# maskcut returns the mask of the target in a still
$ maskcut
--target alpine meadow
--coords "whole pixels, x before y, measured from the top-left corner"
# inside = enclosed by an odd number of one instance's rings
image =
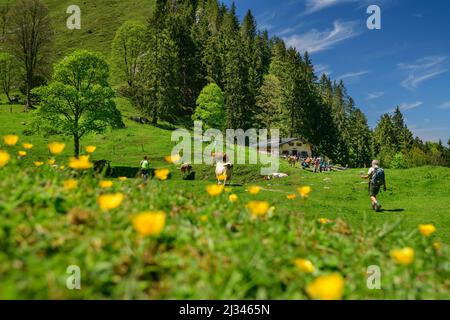
[[[412,122],[410,112],[423,104],[405,105],[393,99],[383,112],[365,107],[389,93],[374,93],[374,87],[366,100],[352,95],[358,75],[321,72],[324,66],[314,62],[321,57],[319,44],[306,46],[322,33],[314,29],[301,36],[287,36],[289,29],[276,31],[267,16],[239,9],[241,1],[197,0],[0,0],[0,300],[74,300],[450,300],[450,137],[428,140]],[[422,78],[410,81],[414,91],[426,80],[425,68],[434,74],[442,60],[429,58],[409,65],[397,63],[397,72]],[[307,25],[322,8],[307,6],[319,1],[303,1],[306,7],[300,20]],[[262,157],[269,157],[279,168],[264,175]],[[190,150],[177,151],[182,135]],[[246,163],[235,163],[241,155]],[[201,163],[190,156],[200,155]],[[235,148],[222,147],[227,142]]]

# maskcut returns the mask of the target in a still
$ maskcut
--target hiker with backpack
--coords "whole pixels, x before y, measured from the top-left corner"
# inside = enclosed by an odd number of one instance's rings
[[[384,169],[379,167],[379,161],[373,159],[372,166],[369,170],[367,175],[361,177],[364,179],[369,179],[369,193],[372,203],[372,208],[377,212],[381,211],[381,206],[378,201],[377,197],[382,186],[385,192],[387,190],[385,176]]]

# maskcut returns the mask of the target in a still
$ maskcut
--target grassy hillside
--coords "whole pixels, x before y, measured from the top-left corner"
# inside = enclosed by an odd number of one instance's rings
[[[145,22],[152,10],[154,2],[153,0],[97,0],[81,1],[77,2],[65,0],[43,0],[48,5],[55,33],[55,41],[54,52],[56,60],[77,48],[81,48],[98,51],[109,57],[112,41],[116,31],[125,21],[132,20]],[[77,4],[81,10],[81,30],[71,30],[67,29],[66,24],[67,19],[70,15],[66,13],[68,6]],[[14,0],[0,0],[0,4],[14,3]]]

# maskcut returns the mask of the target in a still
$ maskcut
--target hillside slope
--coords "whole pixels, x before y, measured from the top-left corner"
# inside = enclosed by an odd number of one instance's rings
[[[48,5],[55,33],[55,43],[54,52],[57,59],[63,56],[77,48],[83,48],[102,52],[105,56],[109,56],[112,41],[116,31],[125,21],[132,20],[145,22],[152,10],[154,2],[153,0],[91,0],[87,1],[49,0],[43,0]],[[78,5],[81,10],[81,30],[69,30],[66,25],[67,18],[71,15],[66,13],[67,9],[69,5]],[[13,4],[15,0],[0,0],[0,4]]]

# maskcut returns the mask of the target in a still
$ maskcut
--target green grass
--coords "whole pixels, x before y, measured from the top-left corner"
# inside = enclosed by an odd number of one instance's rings
[[[77,2],[65,0],[42,0],[48,6],[52,23],[55,33],[52,52],[52,56],[48,58],[54,63],[79,48],[100,52],[106,59],[110,59],[111,45],[117,30],[125,21],[135,21],[146,23],[153,9],[154,4],[154,0],[93,0]],[[70,15],[66,13],[67,8],[74,4],[79,5],[81,12],[81,30],[69,30],[66,24],[67,20]],[[14,4],[14,0],[0,0],[0,5],[5,4]],[[116,86],[120,82],[113,74],[112,81]]]
[[[240,299],[307,299],[305,289],[317,276],[338,272],[345,278],[344,299],[449,299],[449,247],[450,168],[428,167],[404,170],[387,170],[388,192],[380,194],[380,200],[387,211],[380,213],[371,212],[366,184],[358,177],[361,170],[317,174],[289,167],[283,161],[280,171],[291,175],[287,179],[262,181],[257,166],[237,166],[232,191],[240,199],[235,203],[230,203],[225,194],[213,199],[205,191],[206,186],[214,184],[214,169],[207,166],[194,166],[200,177],[195,181],[182,181],[178,169],[169,166],[173,174],[172,179],[164,182],[153,181],[143,186],[139,180],[115,181],[111,192],[122,192],[126,197],[120,208],[107,212],[100,211],[96,203],[97,196],[106,191],[98,187],[98,178],[46,166],[34,168],[33,160],[45,160],[49,155],[45,145],[52,140],[66,141],[69,147],[57,160],[59,164],[66,164],[71,152],[71,142],[62,137],[23,136],[31,117],[16,105],[11,114],[8,106],[0,106],[0,136],[13,133],[21,136],[20,143],[31,141],[35,146],[23,160],[18,161],[15,156],[20,147],[1,147],[13,155],[12,161],[0,171],[0,298],[83,298],[87,299],[104,298],[127,299],[137,298]],[[143,154],[150,154],[153,167],[168,167],[162,159],[172,151],[171,130],[140,125],[125,120],[127,128],[87,137],[82,145],[94,144],[98,147],[93,159],[109,159],[113,165],[136,166]],[[137,213],[148,210],[163,210],[167,215],[167,222],[162,234],[156,237],[140,239],[133,228],[131,218]],[[275,210],[265,218],[253,219],[245,206],[250,199],[268,201]],[[413,247],[417,257],[411,266],[397,266],[390,256],[391,249]],[[66,269],[70,265],[79,265],[82,273],[82,291],[72,291],[65,289]],[[382,272],[382,291],[367,290],[365,272],[369,265],[380,265]],[[295,258],[309,258],[317,268],[314,274],[305,274],[294,267]],[[311,186],[313,190],[308,199],[287,200],[286,195],[296,192],[297,186]],[[417,230],[418,224],[434,224],[438,231],[429,239],[424,238]],[[63,181],[73,176],[80,182],[77,190],[65,191],[62,187]],[[126,100],[118,99],[118,105],[125,117],[136,114]],[[255,183],[264,189],[257,195],[250,195],[246,190]],[[333,223],[322,226],[317,221],[318,217],[332,219]],[[430,245],[437,240],[444,244],[438,253]]]

